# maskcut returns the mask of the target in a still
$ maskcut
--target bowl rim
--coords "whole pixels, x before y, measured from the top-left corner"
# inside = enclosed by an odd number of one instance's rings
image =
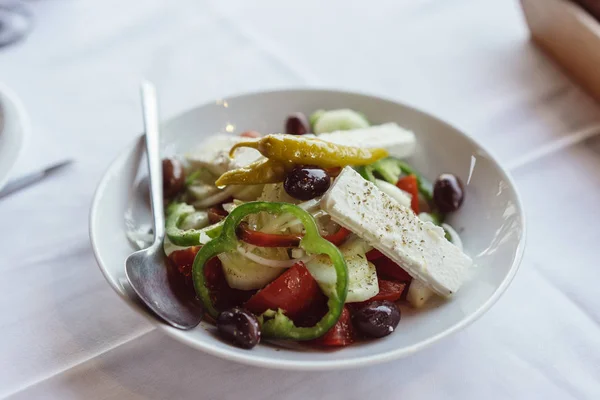
[[[455,324],[433,336],[416,344],[384,353],[343,360],[311,361],[293,361],[255,355],[251,352],[241,352],[213,346],[209,343],[191,339],[184,331],[174,328],[143,310],[136,301],[121,291],[103,263],[101,255],[96,245],[95,231],[97,231],[95,223],[99,202],[100,193],[104,191],[113,170],[120,160],[126,158],[133,147],[142,139],[143,135],[139,135],[118,154],[105,170],[94,193],[89,215],[89,235],[93,251],[99,268],[111,287],[130,307],[168,335],[189,346],[214,356],[248,365],[276,369],[306,371],[345,369],[372,365],[389,361],[411,355],[432,345],[473,323],[495,304],[512,282],[520,266],[524,253],[527,234],[527,223],[521,198],[516,185],[509,171],[502,167],[493,153],[468,135],[464,131],[433,115],[410,105],[387,97],[356,91],[321,88],[288,88],[282,89],[247,92],[222,98],[231,101],[256,96],[302,92],[307,93],[322,93],[338,95],[350,95],[364,98],[368,101],[385,101],[430,118],[457,132],[493,162],[502,178],[508,182],[514,194],[514,204],[521,221],[521,235],[508,273],[490,297],[473,312]],[[166,121],[177,119],[197,109],[211,105],[215,101],[208,101],[169,117]]]

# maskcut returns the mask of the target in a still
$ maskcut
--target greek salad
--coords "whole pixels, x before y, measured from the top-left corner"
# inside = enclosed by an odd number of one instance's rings
[[[166,204],[166,236],[164,250],[172,264],[170,268],[194,290],[204,306],[205,314],[225,340],[243,348],[252,348],[262,339],[283,339],[306,342],[315,346],[346,346],[360,340],[387,336],[395,330],[401,319],[400,302],[419,309],[434,296],[451,297],[461,286],[472,261],[463,251],[459,234],[444,221],[446,216],[460,208],[466,195],[461,179],[450,173],[443,173],[431,184],[404,160],[414,153],[417,139],[414,133],[392,122],[373,126],[363,114],[349,109],[315,111],[309,118],[301,113],[291,114],[284,123],[284,133],[264,135],[250,130],[239,135],[217,134],[206,139],[198,148],[180,157],[163,159],[163,185]]]

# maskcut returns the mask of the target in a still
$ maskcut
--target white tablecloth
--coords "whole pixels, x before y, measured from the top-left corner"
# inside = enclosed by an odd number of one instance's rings
[[[38,24],[26,42],[0,51],[0,78],[20,95],[32,119],[32,137],[15,174],[64,157],[76,158],[73,168],[0,202],[1,239],[0,251],[0,397],[59,399],[189,398],[204,399],[600,399],[600,269],[599,260],[600,183],[600,136],[585,140],[576,132],[600,122],[600,108],[531,44],[516,0],[301,0],[182,0],[178,1],[59,0],[30,2]],[[472,134],[512,167],[529,217],[528,249],[520,271],[504,297],[478,322],[439,344],[409,358],[369,368],[338,372],[285,372],[242,366],[194,351],[156,331],[113,293],[97,268],[88,240],[87,219],[92,193],[105,167],[141,129],[138,83],[142,76],[158,83],[164,118],[203,102],[241,92],[274,88],[316,86],[364,91],[401,100],[438,115]]]

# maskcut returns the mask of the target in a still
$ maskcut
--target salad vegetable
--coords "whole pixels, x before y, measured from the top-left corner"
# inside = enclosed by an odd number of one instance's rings
[[[224,173],[215,183],[216,185],[221,186],[236,184],[242,185],[275,183],[283,181],[286,175],[286,170],[290,168],[286,163],[271,159],[261,159],[247,166]]]
[[[207,313],[216,318],[219,314],[210,297],[210,291],[205,281],[204,267],[211,258],[219,254],[238,250],[239,242],[236,233],[237,227],[247,215],[265,212],[277,214],[288,213],[302,221],[306,232],[300,242],[300,248],[310,254],[324,254],[329,256],[334,266],[336,274],[335,290],[328,294],[328,311],[323,318],[312,327],[297,327],[282,309],[265,311],[260,317],[262,333],[264,337],[299,340],[311,340],[323,335],[336,323],[341,313],[347,294],[348,279],[346,263],[337,247],[320,236],[315,222],[311,215],[295,205],[283,203],[253,202],[238,206],[224,221],[223,228],[220,235],[203,246],[198,253],[193,264],[193,278],[196,291],[204,305]]]
[[[358,169],[358,171],[366,180],[373,181],[376,179],[374,174],[376,173],[389,183],[396,184],[401,176],[402,175],[413,175],[416,177],[419,193],[426,201],[431,202],[433,198],[431,183],[418,173],[404,161],[391,157],[387,157],[367,166]]]
[[[264,339],[298,340],[314,346],[346,346],[366,338],[380,338],[394,332],[401,318],[398,303],[421,309],[433,296],[449,297],[458,290],[472,261],[463,251],[459,234],[447,221],[464,204],[465,188],[457,176],[443,172],[432,184],[405,161],[417,148],[417,135],[394,122],[371,126],[364,115],[354,110],[316,110],[308,120],[303,113],[291,113],[284,122],[284,134],[265,135],[249,130],[239,136],[218,134],[207,139],[198,151],[193,151],[181,158],[164,160],[163,183],[167,202],[165,252],[177,272],[184,276],[188,289],[195,291],[222,338],[242,348],[250,349]]]
[[[337,110],[329,110],[331,111],[318,110],[311,115],[310,120],[313,130],[315,134],[329,133],[330,132],[364,128],[369,127],[370,124],[364,115],[355,111],[348,109],[341,109]]]
[[[282,162],[301,165],[314,165],[326,168],[350,165],[363,165],[372,163],[387,156],[387,150],[378,148],[359,148],[346,146],[323,141],[315,138],[277,134],[271,134],[258,139],[239,142],[230,149],[230,156],[240,147],[248,147],[256,149],[265,157]]]
[[[167,208],[166,231],[166,235],[173,244],[180,246],[195,246],[206,242],[211,239],[215,238],[221,231],[223,223],[219,222],[202,229],[183,229],[180,227],[184,220],[197,211],[193,206],[183,203],[173,203]]]

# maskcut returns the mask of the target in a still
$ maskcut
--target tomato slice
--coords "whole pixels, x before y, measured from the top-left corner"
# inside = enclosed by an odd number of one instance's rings
[[[313,341],[316,344],[325,346],[340,347],[350,345],[355,341],[355,334],[351,319],[351,313],[348,306],[344,306],[343,310],[337,323],[323,336]]]
[[[194,246],[184,249],[175,251],[170,254],[168,258],[181,274],[185,277],[186,283],[191,284],[191,278],[192,266],[196,255],[200,249],[201,246]]]
[[[336,233],[324,236],[324,240],[325,239],[329,241],[333,244],[337,246],[341,245],[349,235],[350,235],[351,231],[345,228],[340,226],[339,230]]]
[[[412,197],[411,203],[411,207],[415,214],[419,214],[419,200],[418,183],[416,175],[409,175],[404,177],[403,177],[397,182],[396,186],[404,191],[409,193]]]
[[[295,247],[299,246],[302,235],[284,234],[271,234],[253,230],[245,223],[241,223],[238,228],[237,234],[240,239],[245,242],[256,246],[265,247]],[[351,232],[347,229],[341,226],[336,233],[324,236],[325,239],[337,246],[341,245],[349,235]]]
[[[207,263],[204,269],[205,278],[215,304],[218,309],[225,309],[241,305],[257,292],[255,290],[249,291],[234,289],[228,285],[223,271],[221,261],[216,257],[212,257]],[[192,267],[195,257],[201,246],[194,246],[185,249],[174,251],[168,257],[180,273],[184,276],[186,284],[193,288],[193,283],[191,275],[192,271]]]
[[[270,234],[250,229],[247,223],[241,223],[238,228],[237,234],[240,239],[245,242],[256,246],[265,247],[296,247],[300,245],[301,236],[288,234]]]
[[[210,224],[214,224],[222,220],[228,215],[227,211],[225,211],[221,203],[220,205],[214,206],[208,209],[208,217]]]
[[[367,260],[372,262],[373,261],[385,256],[377,249],[373,249],[366,253],[366,256]]]
[[[330,167],[332,168],[327,168],[325,169],[328,174],[332,177],[337,177],[341,172],[342,168],[340,167]]]
[[[391,278],[398,281],[403,282],[410,282],[412,278],[405,270],[393,261],[386,256],[382,255],[383,256],[373,261],[372,261],[376,268],[378,275],[385,277]]]
[[[372,298],[367,301],[377,301],[388,300],[394,302],[400,299],[403,293],[406,288],[407,284],[406,282],[401,282],[389,280],[382,279],[378,279],[379,289],[379,293]]]
[[[378,294],[369,299],[362,302],[350,303],[348,304],[352,310],[354,310],[370,303],[374,301],[381,301],[386,300],[390,301],[395,302],[403,298],[403,296],[407,288],[408,283],[391,280],[386,279],[378,278],[379,291]]]
[[[279,308],[283,309],[287,316],[293,319],[310,309],[314,302],[321,298],[322,293],[317,283],[306,267],[303,262],[298,262],[265,287],[259,291],[246,302],[245,307],[249,310],[258,315],[269,309],[277,310]]]

